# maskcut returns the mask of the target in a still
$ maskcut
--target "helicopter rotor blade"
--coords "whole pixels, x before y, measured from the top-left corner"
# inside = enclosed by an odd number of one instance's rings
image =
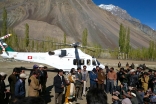
[[[5,47],[3,45],[2,41],[0,41],[0,46],[2,49],[2,51],[5,51]]]
[[[11,36],[13,34],[8,34],[2,37],[0,37],[0,41],[1,40],[5,39]]]
[[[10,54],[4,49],[7,47],[4,47],[4,43],[3,40],[11,36],[13,34],[8,34],[2,37],[0,37],[0,47],[1,47],[3,52],[6,52],[7,56],[8,55]]]

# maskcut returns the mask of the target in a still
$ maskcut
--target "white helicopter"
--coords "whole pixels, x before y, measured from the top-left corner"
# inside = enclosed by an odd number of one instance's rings
[[[7,38],[12,35],[10,34],[7,35],[0,38],[0,47],[2,48],[2,52],[1,56],[4,58],[11,58],[13,59],[25,61],[39,63],[45,64],[53,67],[57,69],[63,69],[64,72],[68,72],[73,68],[81,67],[81,69],[84,65],[87,66],[87,70],[90,71],[97,66],[98,66],[104,69],[105,67],[104,65],[99,62],[98,61],[97,59],[90,56],[91,55],[86,54],[79,49],[77,48],[80,47],[84,47],[77,42],[78,43],[68,44],[62,44],[64,45],[73,47],[71,48],[65,48],[52,51],[46,52],[16,52],[8,46],[7,45],[7,44],[2,41],[3,39]]]

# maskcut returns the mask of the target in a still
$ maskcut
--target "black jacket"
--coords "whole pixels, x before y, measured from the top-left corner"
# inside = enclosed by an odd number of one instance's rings
[[[62,81],[59,75],[56,75],[54,78],[54,84],[53,84],[55,88],[55,93],[60,93],[64,91],[64,88],[61,87],[63,83],[64,87],[65,85],[65,80],[63,75],[62,77]]]
[[[2,80],[0,80],[0,96],[4,98],[5,97],[5,93],[4,93],[6,90],[5,82]]]

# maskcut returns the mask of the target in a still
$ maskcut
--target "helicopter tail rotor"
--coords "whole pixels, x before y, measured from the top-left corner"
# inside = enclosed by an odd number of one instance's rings
[[[2,37],[0,37],[0,48],[2,48],[2,52],[6,52],[7,56],[8,54],[8,53],[5,49],[7,46],[7,44],[3,42],[3,40],[11,36],[13,34],[8,34]]]

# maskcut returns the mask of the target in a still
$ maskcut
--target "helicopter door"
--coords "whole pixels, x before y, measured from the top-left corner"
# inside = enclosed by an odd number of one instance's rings
[[[96,66],[96,60],[94,58],[92,61],[92,65],[95,66]]]
[[[88,58],[86,62],[88,67],[89,66],[91,65],[91,60],[89,59]]]

